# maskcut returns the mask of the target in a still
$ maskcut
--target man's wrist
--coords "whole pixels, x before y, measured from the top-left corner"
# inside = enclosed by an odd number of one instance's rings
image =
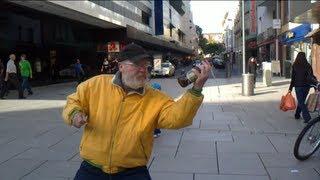
[[[81,111],[78,109],[73,109],[70,114],[69,116],[70,120],[70,124],[73,125],[73,120],[75,115],[79,112]]]
[[[193,88],[189,89],[189,92],[194,95],[198,97],[202,96],[202,88],[199,89],[195,87],[191,87]]]

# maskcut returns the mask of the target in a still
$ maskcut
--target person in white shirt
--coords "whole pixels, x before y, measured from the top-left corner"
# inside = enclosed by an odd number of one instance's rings
[[[25,96],[24,98],[22,88],[17,75],[17,69],[15,63],[16,58],[15,54],[10,54],[9,58],[10,58],[8,62],[7,63],[6,73],[5,76],[6,86],[9,86],[7,85],[12,84],[18,91],[18,98],[21,99],[25,99]],[[5,91],[2,90],[0,96],[1,99],[3,99]]]

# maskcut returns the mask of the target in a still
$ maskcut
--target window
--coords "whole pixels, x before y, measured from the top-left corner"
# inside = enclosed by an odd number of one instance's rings
[[[18,40],[21,41],[22,39],[22,27],[20,25],[18,28]]]
[[[170,8],[169,10],[169,15],[170,21],[172,18],[172,13]]]
[[[34,33],[32,28],[28,28],[27,31],[27,42],[33,42],[34,37]]]
[[[143,11],[142,12],[142,23],[148,26],[150,25],[150,18],[149,14],[148,14]]]
[[[171,25],[170,27],[170,37],[172,37],[172,29],[173,29]]]

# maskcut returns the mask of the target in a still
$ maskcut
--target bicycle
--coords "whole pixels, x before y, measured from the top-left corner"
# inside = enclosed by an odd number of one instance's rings
[[[294,147],[294,154],[295,158],[301,161],[303,161],[307,159],[315,153],[320,147],[320,109],[317,110],[318,115],[319,116],[313,119],[303,128],[298,137],[296,140]],[[316,86],[314,85],[311,87],[315,87],[319,93],[320,88],[320,84],[319,82]]]

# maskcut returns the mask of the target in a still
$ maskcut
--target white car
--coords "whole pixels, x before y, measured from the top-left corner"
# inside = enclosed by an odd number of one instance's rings
[[[156,76],[174,76],[175,72],[175,67],[171,64],[173,63],[167,62],[161,64],[161,69],[157,70],[152,69],[151,74],[151,76],[155,77]]]

